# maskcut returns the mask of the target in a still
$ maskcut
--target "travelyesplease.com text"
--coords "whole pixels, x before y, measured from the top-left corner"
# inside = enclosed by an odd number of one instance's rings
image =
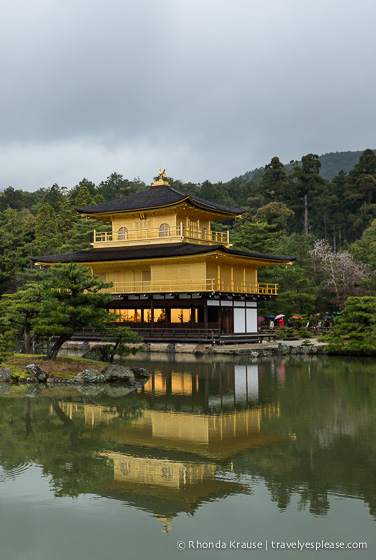
[[[220,540],[212,541],[186,540],[188,541],[178,541],[177,546],[178,550],[201,550],[205,549],[250,550],[288,550],[288,549],[300,551],[307,550],[341,550],[350,549],[354,550],[367,549],[367,542],[323,541],[276,541],[272,540],[260,541],[238,541],[234,540],[224,541]]]

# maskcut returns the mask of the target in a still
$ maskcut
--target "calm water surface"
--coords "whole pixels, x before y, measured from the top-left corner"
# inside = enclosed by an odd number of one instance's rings
[[[270,360],[253,363],[251,357],[230,360],[182,358],[132,359],[154,373],[144,388],[128,392],[120,387],[57,388],[37,392],[34,388],[0,385],[0,556],[6,560],[129,559],[277,558],[376,558],[376,368],[373,361],[322,358]],[[277,543],[366,542],[367,550],[287,550],[272,548]],[[262,548],[251,550],[229,548],[232,542],[261,542]],[[201,546],[223,545],[227,548],[197,548]],[[181,541],[186,548],[179,552],[176,544]]]

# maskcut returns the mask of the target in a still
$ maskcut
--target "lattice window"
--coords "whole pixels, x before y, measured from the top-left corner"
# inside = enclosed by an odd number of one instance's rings
[[[125,227],[121,227],[118,231],[118,240],[124,240],[128,239],[128,229]]]
[[[159,226],[159,237],[166,237],[170,235],[170,226],[166,223],[164,223]]]

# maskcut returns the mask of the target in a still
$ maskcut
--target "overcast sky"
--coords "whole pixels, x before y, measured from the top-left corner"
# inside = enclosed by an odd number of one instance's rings
[[[0,112],[0,190],[10,185],[27,190],[50,186],[54,183],[71,188],[84,177],[98,183],[115,171],[130,179],[138,176],[149,185],[160,166],[173,178],[194,182],[226,180],[267,163],[276,155],[285,163],[309,153],[375,148],[376,52],[376,1],[370,0],[139,0],[2,0],[0,16]]]

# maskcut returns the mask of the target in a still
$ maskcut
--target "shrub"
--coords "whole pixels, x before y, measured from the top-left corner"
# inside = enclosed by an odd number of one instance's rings
[[[344,309],[339,316],[335,318],[332,330],[324,339],[330,344],[327,348],[328,353],[371,356],[376,355],[376,297],[367,296],[363,297],[351,297],[347,299]]]

